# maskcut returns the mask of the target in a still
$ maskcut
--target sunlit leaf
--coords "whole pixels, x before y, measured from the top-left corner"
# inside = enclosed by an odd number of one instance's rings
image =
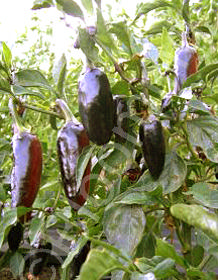
[[[201,206],[197,205],[175,204],[170,209],[171,212],[174,217],[183,221],[186,223],[195,227],[202,230],[205,234],[216,242],[218,242],[218,218],[216,214],[212,213],[205,209]]]
[[[22,70],[16,73],[15,76],[16,85],[26,87],[44,87],[48,89],[51,89],[51,87],[46,79],[42,73],[37,70],[30,70],[26,69],[28,70]]]
[[[158,8],[160,9],[163,8],[161,9],[168,7],[172,6],[171,5],[169,2],[161,0],[155,0],[157,1],[145,2],[147,3],[142,3],[137,7],[136,16],[134,20],[135,21],[142,15],[146,14],[151,11]]]
[[[161,39],[161,49],[159,55],[160,57],[163,61],[165,63],[169,66],[170,66],[174,58],[174,51],[173,42],[167,30],[167,28],[163,27]]]
[[[77,189],[79,189],[81,185],[83,177],[84,174],[88,164],[91,158],[93,152],[95,148],[95,144],[84,149],[80,156],[79,156],[76,167],[76,173]]]
[[[18,278],[16,277],[20,276],[24,269],[25,261],[23,257],[19,252],[15,252],[11,258],[10,259],[10,269],[14,276],[14,277]]]
[[[100,10],[98,8],[97,13],[97,38],[106,46],[113,50],[113,49],[115,50],[116,48],[114,42],[114,41],[111,35],[108,31],[102,14]]]
[[[202,148],[208,159],[209,159],[214,162],[218,162],[218,145],[217,141],[218,137],[218,121],[216,117],[212,116],[199,116],[201,117],[197,118],[187,121],[187,129],[189,137],[190,142],[194,147],[199,146]]]
[[[209,207],[218,209],[218,190],[214,185],[207,183],[201,182],[193,185],[188,193],[193,195],[193,197],[203,205]]]
[[[93,14],[93,5],[92,0],[81,0],[82,4],[86,10],[89,14]]]
[[[75,1],[71,0],[56,0],[56,2],[61,9],[66,13],[71,16],[78,17],[82,19],[84,19],[84,16],[82,11],[78,4]]]
[[[108,241],[116,247],[122,250],[126,254],[131,255],[140,241],[142,237],[146,221],[145,218],[144,213],[141,207],[135,206],[120,206],[112,207],[105,212],[103,226],[104,224],[104,231]]]
[[[2,42],[3,50],[3,59],[6,66],[8,70],[8,73],[10,73],[12,61],[12,54],[10,49],[6,44],[5,42]]]
[[[130,38],[127,27],[126,22],[116,22],[111,24],[110,32],[115,34],[120,42],[124,44],[125,45],[127,49],[129,54],[132,55],[132,52]]]
[[[38,235],[41,230],[44,223],[44,219],[36,217],[32,219],[31,222],[29,229],[29,235],[28,235],[30,240],[30,244],[34,244],[37,239]]]
[[[93,280],[98,280],[102,279],[103,276],[114,270],[119,269],[125,269],[121,263],[114,257],[107,252],[106,250],[92,249],[88,255],[86,260],[81,269],[80,274],[78,280],[88,280],[86,279]]]
[[[176,251],[175,247],[167,242],[162,240],[163,239],[156,239],[156,255],[161,256],[166,258],[170,258],[172,259],[178,264],[183,267],[186,267],[185,262],[185,260],[180,256],[179,255]]]
[[[80,47],[83,52],[89,60],[95,64],[99,63],[99,61],[100,61],[98,48],[96,47],[94,42],[90,35],[88,33],[86,29],[80,28],[79,29],[79,41]]]
[[[148,172],[146,172],[141,176],[139,180],[134,186],[134,188],[140,189],[146,191],[151,191],[158,187],[159,186],[163,188],[163,193],[165,194],[176,191],[183,183],[185,179],[187,170],[186,164],[184,162],[182,158],[172,151],[171,153],[166,154],[164,168],[158,180],[154,181],[151,176]]]
[[[54,5],[53,0],[34,0],[32,10],[35,10],[45,8],[53,7]]]
[[[66,56],[63,54],[61,57],[61,58],[56,66],[53,71],[53,75],[55,82],[56,82],[59,95],[62,96],[63,92],[65,79],[66,75],[66,71],[67,63]]]
[[[218,63],[214,63],[216,64],[211,64],[206,66],[202,68],[194,74],[190,75],[187,79],[183,84],[183,88],[190,86],[193,83],[199,82],[201,80],[207,81],[206,80],[207,75],[214,71],[218,69]]]

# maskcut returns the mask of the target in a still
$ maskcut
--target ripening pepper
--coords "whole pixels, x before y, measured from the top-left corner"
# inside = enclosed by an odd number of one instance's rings
[[[42,148],[37,136],[30,133],[21,126],[14,104],[11,103],[10,106],[15,123],[14,128],[14,134],[12,138],[12,145],[14,162],[11,177],[11,191],[12,201],[11,206],[14,207],[20,206],[31,207],[35,199],[39,189],[41,177],[42,169]]]
[[[185,31],[182,35],[182,47],[176,50],[174,62],[175,74],[176,74],[175,85],[174,91],[177,93],[181,90],[182,86],[182,84],[186,81],[188,76],[197,72],[198,66],[198,55],[196,49],[188,43],[186,34]]]
[[[14,134],[12,138],[13,160],[13,167],[11,177],[11,195],[12,199],[11,203],[11,207],[19,207],[17,206],[31,207],[37,195],[39,189],[42,170],[42,150],[41,145],[36,135],[29,133],[21,124],[18,114],[16,110],[15,105],[11,99],[9,102],[9,106],[14,122]],[[23,236],[23,231],[21,223],[22,223],[30,218],[30,212],[20,218],[20,221],[14,226],[10,229],[8,236],[8,241],[9,247],[12,251],[16,251],[18,248]]]
[[[142,147],[143,153],[144,158],[148,167],[150,173],[153,178],[153,179],[157,180],[159,177],[163,169],[165,160],[165,141],[162,127],[161,122],[155,119],[151,116],[148,120],[141,123],[139,130],[139,135]]]
[[[109,82],[106,74],[97,68],[87,68],[85,72],[81,74],[79,79],[78,88],[79,110],[81,116],[82,122],[87,132],[89,139],[93,142],[98,145],[102,145],[108,143],[112,135],[112,130],[114,126],[114,105],[111,91]]]
[[[57,142],[57,147],[60,167],[62,179],[64,190],[70,205],[74,210],[78,210],[85,202],[87,198],[89,192],[90,182],[90,177],[91,163],[89,162],[86,168],[84,173],[82,182],[80,186],[77,186],[76,175],[76,166],[78,158],[84,148],[89,145],[89,139],[83,126],[74,118],[67,105],[63,100],[57,98],[56,103],[57,108],[62,112],[66,121],[65,125],[62,127],[58,133]]]

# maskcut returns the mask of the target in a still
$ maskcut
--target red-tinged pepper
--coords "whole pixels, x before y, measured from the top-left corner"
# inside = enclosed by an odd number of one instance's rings
[[[114,105],[110,86],[108,78],[104,72],[97,68],[91,68],[87,67],[86,71],[80,75],[78,87],[79,111],[81,116],[82,122],[87,132],[89,139],[93,142],[98,145],[102,145],[108,143],[112,135],[112,130],[114,126]]]
[[[196,50],[194,47],[190,46],[187,40],[186,33],[184,32],[182,36],[182,47],[176,50],[175,57],[174,65],[176,77],[174,90],[177,94],[181,89],[183,84],[187,79],[187,77],[196,72],[197,72],[198,66],[198,55]]]
[[[65,125],[61,129],[58,134],[57,141],[57,146],[59,161],[61,172],[62,180],[64,187],[65,193],[69,202],[69,203],[74,210],[78,210],[86,201],[89,191],[90,184],[90,180],[91,162],[89,161],[84,173],[81,185],[79,186],[77,185],[76,176],[76,166],[79,156],[82,152],[83,148],[89,145],[89,139],[83,126],[74,118],[67,105],[63,100],[57,98],[56,102],[57,108],[60,109],[63,114],[66,121]]]
[[[42,148],[37,136],[30,133],[22,127],[14,105],[10,100],[10,106],[11,112],[15,122],[14,127],[14,135],[12,139],[12,143],[14,163],[12,172],[11,177],[11,189],[12,201],[11,206],[14,207],[20,206],[31,207],[35,199],[39,189],[41,177],[42,169]]]

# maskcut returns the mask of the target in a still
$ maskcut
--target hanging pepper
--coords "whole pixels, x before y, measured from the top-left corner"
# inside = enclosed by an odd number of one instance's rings
[[[196,49],[192,46],[190,46],[187,40],[187,36],[185,32],[183,32],[182,37],[182,47],[176,50],[174,63],[175,73],[176,75],[174,92],[178,93],[181,89],[182,88],[182,84],[186,81],[188,76],[197,72],[198,64],[198,55]]]
[[[14,158],[13,168],[11,176],[11,195],[12,199],[11,203],[11,207],[19,207],[17,206],[31,207],[35,199],[39,189],[42,170],[42,150],[41,145],[36,135],[29,133],[22,125],[15,107],[15,105],[11,99],[9,102],[9,106],[14,122],[14,134],[12,138],[13,160]],[[16,251],[22,238],[23,232],[19,223],[17,225],[12,227],[9,233],[8,238],[9,247]],[[20,217],[20,222],[23,222],[30,218],[30,213],[28,213],[24,216]],[[13,232],[16,232],[16,236],[14,236]],[[14,238],[17,240],[12,240]]]
[[[162,126],[160,121],[156,120],[154,116],[150,116],[149,119],[141,123],[139,130],[139,135],[142,147],[144,158],[148,167],[150,173],[153,178],[153,179],[157,180],[159,177],[163,169],[165,160],[165,143],[163,131]]]
[[[113,129],[113,131],[115,135],[115,142],[122,143],[123,143],[126,141],[127,137],[127,133],[130,115],[129,109],[127,104],[127,100],[126,96],[117,95],[112,99],[114,100],[115,112],[115,125]]]
[[[81,74],[79,81],[78,87],[79,109],[83,124],[87,132],[89,139],[93,142],[98,145],[102,145],[108,143],[112,135],[112,130],[114,126],[114,105],[111,91],[109,82],[106,74],[97,68],[93,68],[87,67],[85,72]]]
[[[77,186],[76,175],[76,167],[78,158],[84,148],[89,145],[89,139],[83,126],[73,116],[66,103],[62,99],[57,99],[56,102],[57,109],[61,111],[66,121],[65,125],[61,129],[58,134],[57,141],[57,146],[59,161],[61,172],[62,180],[64,187],[65,193],[69,202],[69,203],[74,210],[78,210],[85,202],[87,198],[89,192],[90,182],[90,178],[91,162],[89,161],[84,173],[82,182],[80,187]]]

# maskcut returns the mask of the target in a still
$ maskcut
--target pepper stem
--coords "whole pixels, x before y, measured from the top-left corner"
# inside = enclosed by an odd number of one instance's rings
[[[186,32],[183,32],[182,35],[182,46],[183,48],[189,46],[189,44],[187,40],[187,36]]]
[[[61,99],[56,99],[55,104],[56,102],[56,105],[63,115],[63,116],[66,121],[71,121],[72,119],[74,123],[79,124],[78,120],[75,118],[65,101]]]
[[[10,98],[9,101],[9,109],[12,116],[16,131],[17,132],[20,134],[25,131],[27,131],[27,130],[23,125],[19,116],[17,112],[15,104],[17,102],[14,99]]]

